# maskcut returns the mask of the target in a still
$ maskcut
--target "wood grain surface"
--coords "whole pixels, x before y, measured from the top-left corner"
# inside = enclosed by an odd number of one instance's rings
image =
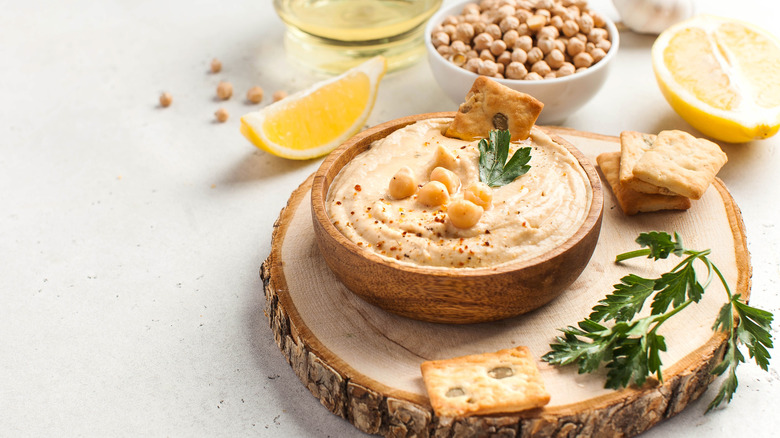
[[[610,190],[605,188],[603,221],[600,239],[589,265],[565,293],[537,311],[501,321],[468,325],[449,325],[416,321],[391,314],[360,299],[339,283],[323,261],[316,244],[311,219],[310,178],[294,192],[275,225],[271,254],[260,269],[266,301],[265,311],[279,347],[302,382],[325,407],[367,433],[389,436],[632,436],[677,413],[702,394],[712,379],[708,371],[724,352],[724,337],[712,333],[711,326],[726,296],[722,286],[713,283],[699,304],[689,307],[662,328],[669,350],[663,355],[664,381],[651,380],[643,387],[616,391],[604,389],[604,374],[578,375],[573,367],[553,367],[539,361],[540,370],[552,400],[546,408],[520,414],[454,419],[435,417],[428,401],[419,370],[420,362],[525,345],[538,357],[546,353],[559,328],[581,320],[595,303],[612,290],[612,285],[629,273],[654,277],[671,268],[676,260],[654,262],[639,258],[619,264],[613,262],[615,254],[638,248],[633,241],[640,232],[658,230],[679,232],[687,248],[712,248],[711,260],[719,266],[735,292],[749,296],[751,270],[740,212],[720,179],[686,212],[665,212],[626,217],[621,213]],[[547,129],[571,142],[593,161],[598,153],[618,150],[617,138],[558,128]]]

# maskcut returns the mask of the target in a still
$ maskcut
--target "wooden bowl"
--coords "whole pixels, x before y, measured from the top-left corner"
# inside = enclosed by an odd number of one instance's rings
[[[325,207],[329,187],[340,170],[357,155],[366,150],[371,143],[388,135],[396,130],[420,120],[443,117],[454,117],[454,111],[409,116],[381,124],[356,135],[330,154],[315,174],[311,195],[313,226],[319,249],[326,263],[339,280],[350,290],[368,302],[386,310],[410,318],[431,322],[460,324],[493,321],[522,314],[540,307],[560,295],[580,274],[588,263],[598,240],[602,218],[603,200],[600,180],[594,168],[581,152],[560,137],[552,136],[553,140],[567,148],[576,158],[586,173],[591,185],[593,197],[589,212],[582,226],[564,243],[545,254],[526,261],[512,262],[493,267],[460,269],[438,269],[394,263],[358,246],[347,238],[332,224]]]

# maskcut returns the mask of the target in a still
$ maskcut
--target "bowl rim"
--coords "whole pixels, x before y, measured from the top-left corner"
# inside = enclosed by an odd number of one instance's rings
[[[610,18],[603,14],[600,14],[604,20],[609,34],[612,45],[604,58],[583,72],[575,73],[568,76],[557,78],[527,81],[522,79],[490,78],[504,85],[509,86],[517,84],[527,84],[532,87],[537,86],[543,86],[540,84],[561,84],[578,80],[579,79],[594,75],[605,68],[616,55],[618,51],[620,43],[620,36],[616,25]],[[444,5],[429,19],[426,25],[424,35],[426,50],[430,57],[437,56],[442,63],[448,65],[445,68],[455,71],[463,72],[473,76],[475,80],[480,75],[460,67],[456,66],[446,59],[434,49],[431,39],[431,32],[436,23],[440,23],[446,15],[452,15],[462,9],[465,4],[474,3],[474,0],[466,0]]]
[[[552,260],[574,247],[589,234],[594,227],[600,224],[603,213],[603,193],[600,178],[593,165],[587,157],[573,145],[559,136],[549,134],[553,141],[564,147],[573,155],[585,172],[591,187],[592,199],[585,220],[571,237],[562,243],[545,253],[530,259],[519,261],[509,261],[494,266],[471,268],[457,268],[413,265],[400,263],[383,257],[357,245],[338,230],[331,221],[326,210],[326,199],[332,180],[328,182],[327,175],[339,159],[354,148],[363,148],[355,156],[369,148],[363,140],[378,133],[387,130],[386,136],[397,130],[421,120],[436,118],[453,118],[457,112],[436,112],[408,116],[388,121],[358,133],[329,154],[315,173],[312,184],[311,195],[312,216],[327,234],[353,255],[381,265],[386,268],[408,273],[455,278],[475,278],[509,273],[540,265]],[[334,175],[338,174],[348,161]]]

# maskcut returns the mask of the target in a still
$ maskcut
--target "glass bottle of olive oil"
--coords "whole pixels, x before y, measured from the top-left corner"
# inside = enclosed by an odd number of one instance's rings
[[[381,54],[387,58],[389,69],[398,69],[410,64],[424,54],[423,39],[423,30],[428,19],[438,8],[443,0],[274,0],[274,7],[287,26],[285,45],[288,53],[303,63],[319,70],[336,73],[347,69],[370,57]]]

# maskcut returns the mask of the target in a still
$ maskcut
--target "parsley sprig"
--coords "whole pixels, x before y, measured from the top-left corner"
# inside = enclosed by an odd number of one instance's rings
[[[657,278],[645,278],[632,274],[621,278],[612,294],[608,295],[592,308],[592,313],[575,327],[571,326],[561,330],[564,336],[558,336],[542,359],[554,365],[577,364],[579,373],[593,372],[605,362],[607,371],[605,388],[619,389],[632,383],[641,386],[650,375],[655,374],[659,381],[663,381],[660,352],[667,350],[665,338],[657,332],[664,322],[688,306],[701,300],[705,290],[716,277],[723,284],[728,300],[721,308],[712,329],[727,333],[728,348],[723,359],[710,372],[715,375],[728,374],[717,395],[708,407],[707,412],[726,402],[730,402],[738,385],[736,367],[747,360],[738,348],[745,344],[749,355],[761,369],[767,371],[773,342],[769,330],[773,317],[772,313],[749,306],[739,295],[732,293],[722,273],[709,259],[710,250],[697,251],[684,248],[679,235],[674,232],[674,238],[665,232],[641,233],[636,240],[643,249],[620,254],[616,258],[616,262],[643,256],[656,260],[665,259],[672,254],[685,258],[670,271]],[[708,277],[702,284],[698,279],[694,264],[697,260],[706,267]],[[635,318],[651,297],[650,316]],[[601,323],[609,321],[615,321],[611,328]]]
[[[479,180],[491,187],[503,186],[510,183],[520,176],[528,172],[531,148],[527,147],[518,148],[507,163],[511,135],[508,130],[490,130],[489,139],[481,139],[478,146],[480,152],[479,165]]]

